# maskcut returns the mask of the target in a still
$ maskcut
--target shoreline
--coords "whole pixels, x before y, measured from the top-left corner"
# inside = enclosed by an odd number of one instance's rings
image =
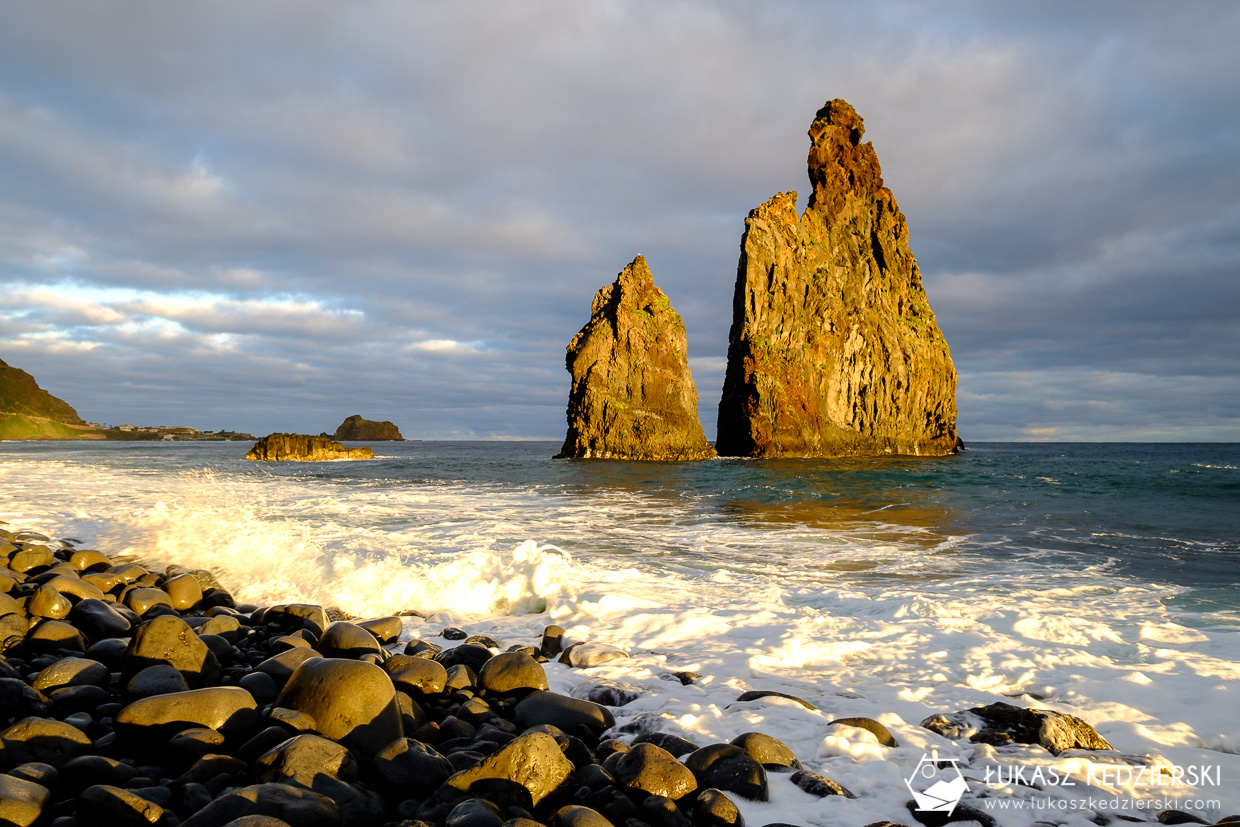
[[[738,824],[743,810],[755,815],[829,801],[843,816],[874,805],[879,824],[902,812],[904,823],[944,823],[884,794],[882,802],[864,788],[848,799],[845,786],[812,768],[826,753],[798,756],[776,737],[741,736],[741,746],[690,742],[673,731],[684,729],[655,712],[617,715],[649,693],[632,676],[648,668],[612,645],[586,640],[561,664],[558,638],[503,640],[428,627],[444,617],[385,617],[359,623],[315,605],[237,606],[208,572],[172,566],[164,574],[42,535],[14,532],[6,566],[6,593],[30,623],[14,644],[13,605],[3,598],[7,635],[0,663],[6,695],[5,733],[32,715],[62,744],[53,768],[72,783],[26,766],[0,795],[26,801],[57,827],[89,823],[96,806],[153,824],[228,824],[214,819],[221,807],[271,814],[309,807],[327,824],[444,824],[459,801],[444,785],[459,771],[513,776],[472,785],[480,791],[503,786],[501,825],[518,816],[541,819],[516,825],[623,825],[632,817],[649,824],[707,824]],[[889,761],[897,740],[884,724],[872,718],[839,718],[828,741],[858,761]],[[524,752],[556,721],[562,731],[549,733],[572,768],[560,763],[560,780],[540,798],[519,767],[545,760]],[[998,751],[1010,744],[1010,733],[984,733],[964,710],[945,710],[938,734]],[[824,717],[812,704],[780,691],[733,691],[733,704],[792,715]],[[284,695],[301,662],[323,657],[334,676],[316,678],[322,684],[344,683],[325,696]],[[149,707],[173,702],[206,709],[177,738]],[[386,700],[358,727],[334,728],[350,697],[376,694]],[[49,757],[29,746],[36,736],[5,737],[4,770],[13,776],[17,756]],[[714,688],[689,671],[662,671],[657,678],[688,691]],[[298,769],[308,750],[321,760],[324,749],[339,756],[335,773]],[[1107,751],[1088,767],[1133,766],[1136,758]],[[452,772],[431,788],[414,782],[429,766]],[[107,790],[80,786],[85,766],[95,767],[85,780],[113,779]],[[151,657],[146,639],[164,640],[174,655]],[[715,807],[735,814],[722,822],[697,813]],[[620,760],[645,740],[641,760]],[[523,675],[516,686],[494,676],[511,672]],[[973,800],[975,820],[994,819]],[[386,734],[361,738],[354,731],[375,729]],[[364,693],[351,688],[353,681],[372,681]],[[679,786],[666,786],[669,772],[681,778]],[[937,737],[923,726],[927,746]],[[1027,695],[1015,703],[1037,706]],[[219,703],[232,710],[221,720]]]

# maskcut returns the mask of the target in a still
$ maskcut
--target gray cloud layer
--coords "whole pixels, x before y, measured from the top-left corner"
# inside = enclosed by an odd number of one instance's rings
[[[960,432],[967,439],[1240,439],[1240,55],[1240,8],[1232,3],[829,3],[583,2],[134,3],[58,2],[10,6],[0,37],[0,357],[29,371],[90,419],[252,430],[330,430],[350,413],[396,421],[410,437],[562,436],[568,384],[562,348],[588,316],[592,293],[641,252],[686,322],[705,426],[713,432],[739,241],[746,212],[779,190],[805,190],[806,127],[823,100],[844,96],[860,111],[909,226],[928,292],[961,373]]]

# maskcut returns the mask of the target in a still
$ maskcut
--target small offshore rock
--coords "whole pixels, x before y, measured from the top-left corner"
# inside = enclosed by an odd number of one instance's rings
[[[374,459],[374,452],[370,447],[356,448],[346,448],[341,443],[326,437],[300,434],[274,433],[259,439],[246,455],[246,460],[257,461],[318,461]]]
[[[398,427],[390,421],[377,421],[365,419],[360,415],[353,415],[346,418],[336,430],[333,436],[334,440],[347,441],[404,441]]]

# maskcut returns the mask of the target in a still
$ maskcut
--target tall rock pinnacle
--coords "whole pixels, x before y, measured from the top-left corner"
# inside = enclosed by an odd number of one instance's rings
[[[559,457],[606,458],[645,460],[693,460],[716,456],[706,440],[697,413],[698,396],[688,365],[684,323],[661,290],[655,285],[645,259],[640,255],[619,274],[615,282],[600,289],[593,300],[591,318],[567,347],[566,366],[573,379],[567,410],[568,432]]]
[[[814,189],[804,213],[797,218],[795,192],[778,194],[749,214],[741,244],[725,381],[719,411],[717,449],[724,456],[833,456],[879,454],[942,455],[956,450],[956,374],[947,344],[929,306],[908,241],[907,225],[890,190],[883,186],[880,166],[871,142],[862,143],[863,120],[844,100],[833,100],[820,109],[810,128],[809,177]]]

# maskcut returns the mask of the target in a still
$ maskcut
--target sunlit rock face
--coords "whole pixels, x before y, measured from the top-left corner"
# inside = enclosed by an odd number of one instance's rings
[[[245,459],[256,461],[317,461],[373,459],[374,455],[372,448],[346,448],[342,444],[327,437],[300,434],[274,433],[259,440],[247,454]]]
[[[706,441],[697,413],[698,396],[688,364],[685,327],[667,297],[655,284],[644,258],[639,256],[620,273],[615,282],[600,289],[593,300],[591,318],[567,347],[566,366],[573,378],[567,412],[568,430],[560,458],[605,458],[643,460],[692,460],[713,457],[715,452]]]
[[[946,341],[929,306],[917,264],[909,249],[907,225],[890,190],[883,186],[880,166],[871,142],[862,143],[863,120],[844,100],[833,100],[820,109],[811,125],[808,170],[813,189],[804,213],[797,217],[795,192],[780,193],[749,213],[741,245],[725,381],[719,411],[717,449],[723,456],[831,456],[885,454],[941,455],[953,452],[957,445],[956,373]]]

